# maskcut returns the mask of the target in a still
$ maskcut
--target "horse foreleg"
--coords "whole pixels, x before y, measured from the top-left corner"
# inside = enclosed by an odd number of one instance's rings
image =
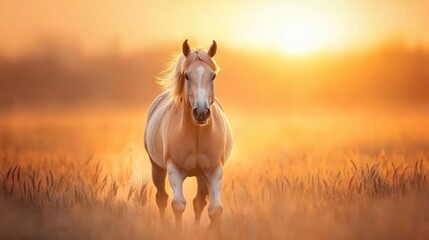
[[[164,217],[165,209],[167,205],[168,195],[165,190],[165,186],[166,170],[162,168],[155,164],[151,159],[152,167],[152,178],[155,186],[157,190],[156,197],[156,202],[159,209],[161,219],[165,218]]]
[[[223,168],[220,163],[218,166],[211,170],[204,173],[206,177],[208,183],[208,187],[210,196],[210,203],[208,209],[209,215],[211,222],[212,227],[218,228],[220,224],[220,220],[222,212],[221,194],[222,180],[223,172]]]
[[[208,194],[208,187],[207,182],[203,176],[198,176],[197,179],[197,193],[194,199],[193,200],[193,206],[195,214],[195,223],[199,223],[202,212],[207,203],[207,202],[206,198]]]
[[[185,178],[185,175],[181,170],[174,162],[168,160],[167,165],[168,179],[173,191],[173,199],[171,204],[172,206],[173,211],[175,215],[176,224],[181,225],[182,219],[182,215],[185,209],[186,203],[186,201],[183,194],[183,182]]]

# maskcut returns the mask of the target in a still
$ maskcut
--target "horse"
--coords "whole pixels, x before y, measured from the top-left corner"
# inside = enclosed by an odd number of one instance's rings
[[[199,224],[202,212],[207,203],[207,196],[209,195],[208,213],[211,225],[219,226],[222,211],[221,194],[223,166],[229,157],[232,150],[233,141],[232,130],[221,104],[214,94],[214,80],[220,69],[213,58],[217,51],[217,45],[214,39],[208,51],[201,49],[191,49],[186,39],[182,45],[182,52],[175,56],[158,78],[158,82],[164,91],[153,101],[148,111],[144,140],[146,149],[152,166],[152,180],[157,190],[156,195],[156,201],[161,219],[164,219],[165,210],[167,205],[168,195],[165,189],[165,180],[168,172],[168,179],[174,195],[171,204],[175,217],[176,225],[181,226],[183,213],[187,204],[183,194],[183,183],[185,178],[195,176],[197,181],[197,193],[193,201],[193,207],[195,214],[195,223]]]

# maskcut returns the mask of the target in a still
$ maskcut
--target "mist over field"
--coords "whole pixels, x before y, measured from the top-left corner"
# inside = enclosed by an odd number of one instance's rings
[[[370,109],[374,110],[393,109],[425,108],[429,102],[429,52],[422,49],[407,50],[399,44],[392,44],[381,47],[362,51],[339,53],[322,53],[314,57],[293,57],[274,52],[240,51],[221,46],[216,60],[222,69],[216,82],[216,94],[227,106],[259,110],[271,112],[272,108],[277,108],[277,112],[289,111],[291,107],[323,107],[347,109],[351,106],[361,109]],[[84,108],[106,109],[111,108],[143,108],[149,104],[155,96],[161,92],[156,83],[156,77],[163,69],[173,53],[180,51],[178,47],[160,47],[127,54],[113,51],[95,55],[88,55],[78,46],[47,43],[26,55],[14,58],[0,57],[0,103],[2,111],[57,108],[66,111],[71,108],[75,109]]]

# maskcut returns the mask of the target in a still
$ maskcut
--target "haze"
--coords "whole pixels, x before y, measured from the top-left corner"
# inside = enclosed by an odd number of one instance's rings
[[[224,47],[249,51],[270,49],[292,55],[308,54],[320,51],[344,51],[357,48],[361,49],[391,41],[400,42],[408,48],[427,47],[429,42],[429,18],[427,14],[429,2],[420,0],[416,1],[397,0],[388,2],[379,0],[374,1],[340,0],[318,1],[230,1],[223,0],[214,2],[192,1],[120,1],[108,0],[101,2],[92,0],[86,1],[61,1],[47,0],[39,1],[18,0],[16,1],[0,1],[0,51],[3,55],[14,56],[25,53],[37,47],[42,42],[54,39],[80,45],[87,52],[96,53],[108,51],[128,52],[179,42],[188,37],[196,45],[207,46],[214,38]]]

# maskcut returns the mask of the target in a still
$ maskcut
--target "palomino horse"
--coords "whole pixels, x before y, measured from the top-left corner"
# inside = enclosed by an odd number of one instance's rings
[[[223,169],[223,165],[227,160],[232,149],[232,134],[230,126],[221,105],[214,95],[214,80],[219,69],[213,58],[217,50],[217,46],[215,40],[207,52],[200,49],[192,50],[185,39],[182,48],[182,53],[172,60],[159,79],[159,83],[166,90],[157,97],[151,105],[148,114],[145,132],[145,147],[152,165],[152,178],[157,189],[156,200],[161,217],[163,219],[168,197],[165,188],[166,173],[174,194],[171,205],[175,216],[176,223],[181,224],[182,218],[186,203],[183,193],[183,182],[186,177],[193,176],[197,178],[197,193],[193,201],[196,223],[200,221],[201,214],[207,202],[206,198],[209,193],[210,203],[208,209],[211,225],[218,225],[222,213],[221,192]]]

